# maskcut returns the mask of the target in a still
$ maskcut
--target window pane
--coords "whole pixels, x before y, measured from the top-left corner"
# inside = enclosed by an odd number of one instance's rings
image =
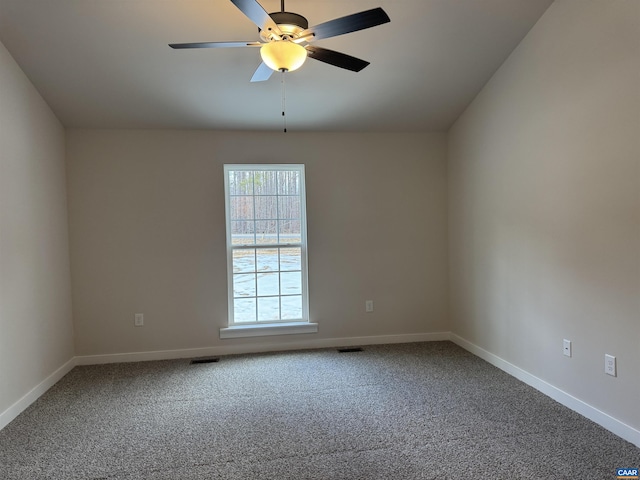
[[[257,267],[256,271],[261,272],[278,272],[278,249],[269,249],[261,248],[256,250],[257,256]]]
[[[229,171],[229,195],[253,195],[254,176],[252,171]]]
[[[281,294],[283,295],[302,294],[302,285],[301,272],[282,272],[281,275]]]
[[[286,219],[279,221],[279,228],[281,234],[290,235],[300,235],[300,221],[296,219]]]
[[[300,198],[296,196],[297,197],[287,196],[278,197],[279,202],[278,209],[279,219],[300,219]]]
[[[265,298],[258,298],[258,321],[280,320],[280,305],[279,297],[267,297]]]
[[[252,220],[254,217],[254,213],[253,198],[255,197],[249,196],[237,196],[230,198],[230,218],[233,220]]]
[[[284,319],[291,320],[302,319],[302,296],[282,296],[281,299],[281,318]]]
[[[257,292],[258,296],[268,296],[279,295],[280,291],[279,280],[279,273],[275,272],[276,273],[270,273],[258,274],[257,279]]]
[[[298,235],[286,235],[281,237],[280,243],[283,244],[300,244],[301,242],[301,237]]]
[[[300,195],[300,177],[299,172],[295,171],[279,171],[278,174],[278,195]]]
[[[301,270],[301,248],[280,248],[280,271],[296,271]]]
[[[277,219],[277,196],[256,196],[255,199],[255,219]]]
[[[251,245],[255,244],[255,239],[254,235],[255,225],[253,221],[231,221],[231,227],[232,245]]]
[[[300,224],[300,220],[281,220],[278,222],[279,234],[279,243],[287,244],[290,243],[301,243]]]
[[[258,171],[254,172],[255,177],[254,184],[255,192],[254,190],[254,195],[273,195],[277,194],[277,172],[273,171]]]
[[[247,297],[256,295],[256,274],[234,274],[233,277],[234,298],[237,297]]]
[[[255,221],[256,235],[256,244],[274,244],[278,242],[277,236],[276,225],[276,220],[272,220],[268,221]]]
[[[249,299],[234,299],[234,321],[237,323],[256,322],[256,298],[251,298]]]
[[[251,249],[252,250],[233,250],[233,272],[236,273],[256,272],[255,250]]]

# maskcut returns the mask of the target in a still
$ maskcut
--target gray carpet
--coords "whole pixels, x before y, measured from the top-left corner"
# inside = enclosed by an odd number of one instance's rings
[[[227,479],[232,480],[289,479],[614,479],[616,467],[640,467],[640,450],[448,341],[365,347],[363,352],[339,353],[334,349],[222,357],[218,363],[190,365],[188,360],[180,360],[77,367],[0,433],[0,479]]]

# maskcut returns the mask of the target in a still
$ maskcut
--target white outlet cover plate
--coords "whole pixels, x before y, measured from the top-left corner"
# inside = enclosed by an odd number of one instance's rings
[[[139,327],[144,325],[144,318],[143,314],[139,313],[137,314],[135,314],[134,323],[134,325]]]
[[[617,376],[616,367],[616,357],[611,355],[605,354],[605,373],[612,376]]]
[[[563,354],[568,357],[571,357],[571,341],[569,340],[564,339],[563,342]]]

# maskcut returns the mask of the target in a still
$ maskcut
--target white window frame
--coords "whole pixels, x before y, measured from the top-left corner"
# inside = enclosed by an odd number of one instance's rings
[[[220,338],[235,338],[240,337],[308,333],[317,333],[317,324],[309,322],[307,240],[306,197],[305,168],[303,164],[224,164],[224,180],[227,256],[228,308],[228,326],[220,329]],[[289,243],[257,244],[246,246],[234,246],[232,242],[229,174],[234,171],[252,171],[256,172],[281,171],[297,171],[300,176],[300,243],[293,244]],[[234,319],[233,251],[241,249],[286,248],[289,247],[300,248],[301,254],[301,274],[302,318],[293,320],[281,320],[259,321],[256,315],[256,321],[236,323]]]

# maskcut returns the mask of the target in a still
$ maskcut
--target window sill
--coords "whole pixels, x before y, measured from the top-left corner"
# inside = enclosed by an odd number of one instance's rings
[[[265,336],[282,335],[295,334],[318,333],[318,323],[300,322],[283,323],[242,325],[238,325],[222,328],[220,330],[220,339]]]

